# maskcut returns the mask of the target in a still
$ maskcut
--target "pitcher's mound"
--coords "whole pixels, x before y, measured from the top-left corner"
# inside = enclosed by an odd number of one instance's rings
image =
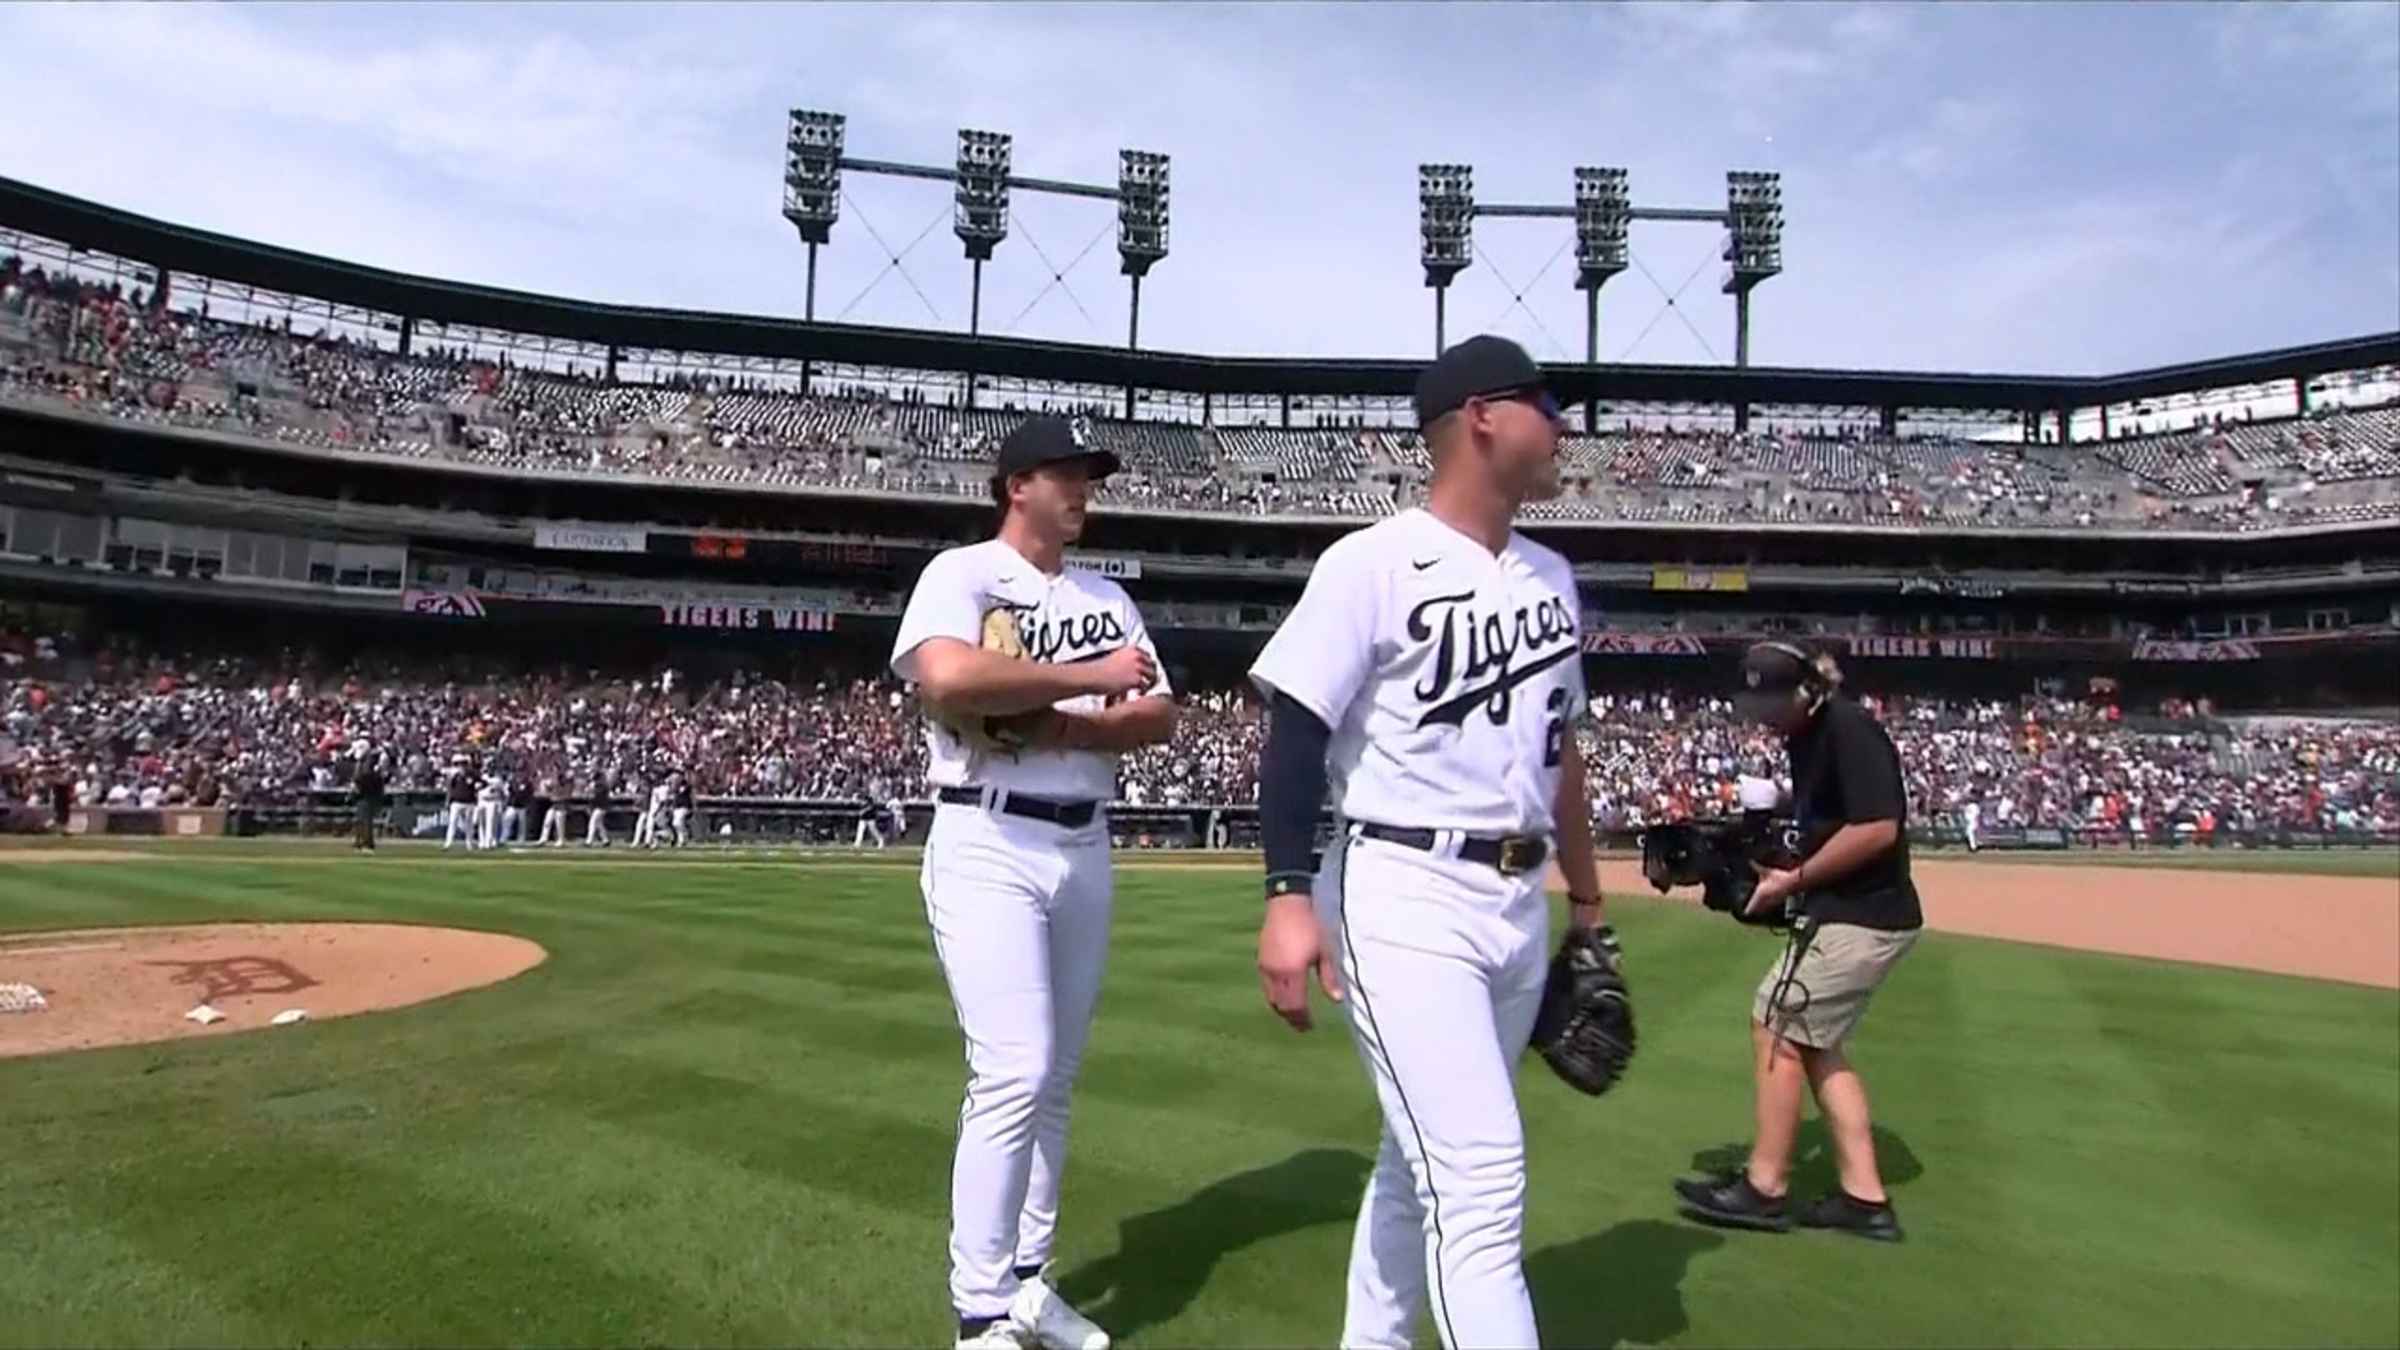
[[[0,1014],[0,1058],[265,1029],[277,1015],[297,1008],[313,1020],[404,1006],[512,978],[546,959],[544,948],[520,937],[458,929],[371,923],[240,924],[53,931],[0,937],[0,986],[27,985],[39,992],[43,1008]],[[204,1025],[185,1014],[204,1004],[224,1016]]]

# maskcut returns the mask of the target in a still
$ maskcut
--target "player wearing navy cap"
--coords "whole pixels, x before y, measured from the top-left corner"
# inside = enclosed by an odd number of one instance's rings
[[[1001,444],[991,491],[1002,518],[994,539],[944,551],[929,562],[910,594],[890,662],[927,708],[928,778],[938,803],[924,849],[921,882],[935,946],[967,1045],[969,1081],[961,1115],[951,1189],[950,1285],[961,1347],[1106,1350],[1110,1337],[1061,1299],[1044,1276],[1055,1230],[1072,1083],[1088,1036],[1105,960],[1113,892],[1106,803],[1116,797],[1119,756],[1170,736],[1177,711],[1138,610],[1117,582],[1064,565],[1064,547],[1081,536],[1092,484],[1117,469],[1116,456],[1089,445],[1074,424],[1038,416],[1022,424]]]
[[[1550,956],[1545,867],[1555,857],[1570,890],[1572,922],[1605,932],[1575,723],[1586,715],[1578,595],[1566,560],[1510,528],[1520,504],[1557,495],[1559,409],[1532,360],[1512,342],[1485,335],[1450,348],[1418,380],[1416,405],[1435,470],[1427,504],[1341,538],[1316,561],[1302,597],[1250,672],[1273,706],[1261,771],[1261,818],[1268,868],[1258,967],[1268,1004],[1299,1030],[1310,1026],[1309,976],[1346,1007],[1353,1038],[1383,1110],[1380,1150],[1354,1230],[1342,1346],[1403,1347],[1427,1298],[1444,1345],[1532,1347],[1539,1341],[1521,1262],[1526,1149],[1512,1078],[1536,1022]],[[1318,869],[1311,865],[1314,824],[1330,788],[1337,832]]]

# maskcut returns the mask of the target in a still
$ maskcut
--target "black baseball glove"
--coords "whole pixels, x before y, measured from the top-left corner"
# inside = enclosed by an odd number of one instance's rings
[[[1607,1091],[1626,1072],[1635,1049],[1636,1035],[1628,988],[1622,974],[1622,954],[1612,929],[1604,926],[1597,929],[1570,928],[1551,964],[1532,1037],[1532,1046],[1565,1083],[1595,1097]]]

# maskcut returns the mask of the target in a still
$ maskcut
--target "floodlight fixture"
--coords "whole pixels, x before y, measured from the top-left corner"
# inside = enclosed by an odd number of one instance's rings
[[[1012,139],[1011,135],[963,128],[958,134],[955,168],[954,232],[964,245],[967,258],[980,262],[991,258],[996,245],[1008,236]]]
[[[1783,216],[1779,173],[1730,170],[1727,175],[1727,235],[1722,257],[1728,265],[1722,289],[1736,298],[1736,367],[1748,366],[1751,292],[1761,282],[1783,271],[1782,246]],[[1746,429],[1746,408],[1737,408],[1737,428]]]
[[[1574,171],[1574,215],[1578,289],[1595,291],[1612,277],[1627,270],[1629,264],[1628,233],[1633,213],[1626,169],[1615,167],[1577,167]]]
[[[1420,165],[1421,257],[1428,287],[1444,288],[1471,263],[1474,205],[1472,168],[1462,164],[1424,164]]]
[[[846,119],[843,115],[794,109],[789,116],[784,177],[784,216],[797,227],[804,242],[826,244],[840,213],[841,169]]]
[[[789,114],[785,163],[783,216],[796,227],[809,253],[804,316],[813,321],[818,246],[830,242],[830,233],[840,214],[842,165],[846,120],[843,115],[794,108]]]
[[[1124,275],[1138,279],[1169,253],[1170,158],[1164,154],[1128,149],[1121,150],[1118,186],[1118,245]]]
[[[1734,294],[1783,271],[1782,252],[1783,216],[1779,173],[1734,171],[1728,173],[1728,234],[1722,258],[1731,265],[1723,289]]]

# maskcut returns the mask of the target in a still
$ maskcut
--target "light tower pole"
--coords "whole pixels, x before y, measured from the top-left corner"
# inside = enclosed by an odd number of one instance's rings
[[[963,129],[958,134],[954,184],[954,230],[972,267],[969,335],[979,334],[982,267],[1009,232],[1009,184],[1013,147],[1009,134]],[[973,404],[973,388],[970,376],[969,405]]]
[[[1138,350],[1141,285],[1150,267],[1167,256],[1169,239],[1169,203],[1170,167],[1167,155],[1129,149],[1120,151],[1118,248],[1122,274],[1130,279],[1128,350]],[[1134,418],[1136,390],[1130,382],[1125,390],[1125,419]]]
[[[804,317],[813,323],[819,246],[827,243],[840,213],[842,159],[846,120],[842,115],[795,109],[790,112],[787,134],[783,214],[797,229],[808,251]],[[807,394],[811,380],[811,362],[802,362],[802,392]]]
[[[1587,365],[1599,365],[1599,301],[1601,286],[1628,267],[1628,233],[1631,216],[1631,203],[1626,169],[1578,167],[1574,172],[1577,275],[1575,285],[1586,294]],[[1588,435],[1597,432],[1597,395],[1584,403],[1584,430]]]
[[[1437,359],[1445,347],[1445,303],[1448,286],[1471,262],[1474,207],[1472,168],[1462,164],[1425,164],[1420,166],[1420,217],[1421,255],[1426,285],[1434,291],[1434,349]]]
[[[1781,249],[1783,222],[1779,173],[1731,170],[1728,174],[1728,233],[1722,258],[1729,264],[1722,289],[1736,298],[1736,368],[1748,366],[1750,290],[1783,270]]]

